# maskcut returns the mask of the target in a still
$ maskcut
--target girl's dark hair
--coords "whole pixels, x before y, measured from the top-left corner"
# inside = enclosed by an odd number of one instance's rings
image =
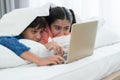
[[[43,28],[45,28],[47,24],[46,19],[43,17],[36,17],[27,28],[33,28],[38,27],[38,29]]]
[[[72,9],[69,9],[72,14],[73,17],[72,24],[77,22],[76,21],[76,20],[74,12]],[[70,31],[71,33],[71,28],[73,27],[70,27]]]
[[[77,22],[76,21],[76,20],[74,12],[72,9],[69,9],[72,15],[73,20],[72,18],[72,24]]]
[[[76,22],[74,12],[70,10],[65,8],[66,7],[52,7],[54,8],[50,8],[49,13],[50,13],[49,16],[46,17],[46,19],[48,23],[49,26],[55,21],[58,19],[65,20],[63,19],[67,19],[70,23],[71,24],[75,23]]]

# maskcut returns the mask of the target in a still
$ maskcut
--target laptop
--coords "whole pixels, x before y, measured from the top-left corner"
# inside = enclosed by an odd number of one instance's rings
[[[94,46],[96,37],[97,27],[98,21],[96,20],[94,21],[89,21],[80,23],[76,23],[72,25],[71,35],[70,40],[68,51],[68,53],[66,53],[63,55],[63,59],[64,57],[66,61],[63,63],[70,63],[77,60],[87,57],[93,54]]]

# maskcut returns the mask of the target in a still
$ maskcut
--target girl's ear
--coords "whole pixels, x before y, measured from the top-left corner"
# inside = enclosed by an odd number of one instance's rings
[[[50,6],[49,11],[50,14],[51,10],[52,6]]]
[[[69,9],[72,15],[73,20],[72,18],[72,24],[77,22],[76,21],[76,20],[74,12],[72,9]]]
[[[76,21],[76,20],[74,12],[72,9],[69,9],[70,13],[71,11],[72,16],[73,20],[72,18],[72,23],[70,28],[70,32],[71,32],[72,24],[77,22]]]

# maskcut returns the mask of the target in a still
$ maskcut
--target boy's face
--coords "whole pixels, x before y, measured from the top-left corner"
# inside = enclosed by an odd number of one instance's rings
[[[27,29],[23,31],[22,36],[26,39],[34,40],[35,41],[39,42],[41,37],[41,32],[44,30],[42,28],[38,29],[38,27],[34,27],[36,28],[27,28]]]
[[[69,34],[70,26],[70,22],[67,20],[63,20],[59,19],[57,20],[53,23],[52,23],[50,27],[51,27],[50,30],[51,28],[51,32],[52,32],[54,37],[63,36],[68,35]]]

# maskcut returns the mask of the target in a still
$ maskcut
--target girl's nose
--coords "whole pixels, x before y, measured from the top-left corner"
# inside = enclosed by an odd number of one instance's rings
[[[60,31],[58,35],[59,36],[64,36],[64,31]]]

